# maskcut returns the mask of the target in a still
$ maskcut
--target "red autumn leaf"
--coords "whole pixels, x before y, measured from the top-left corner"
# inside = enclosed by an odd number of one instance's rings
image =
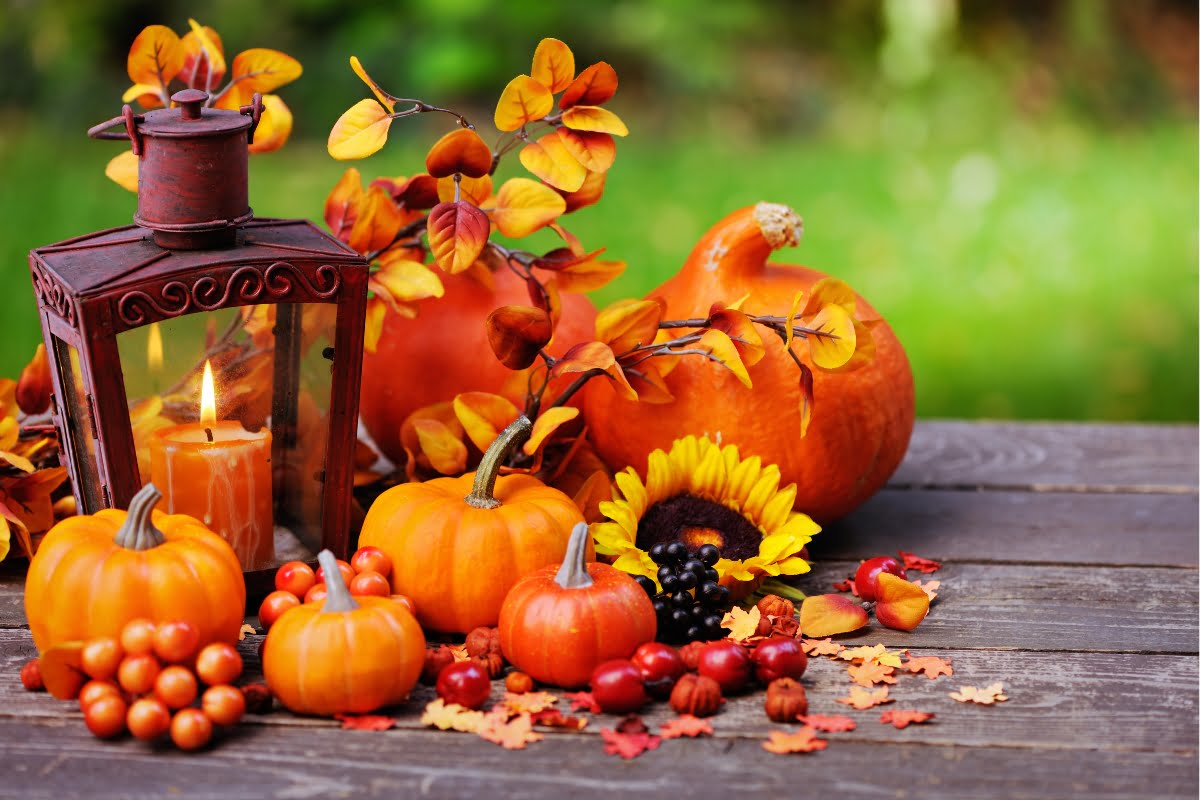
[[[713,735],[713,727],[708,721],[689,714],[683,714],[664,722],[660,728],[660,734],[663,739],[672,739],[686,736],[693,737]]]
[[[182,37],[181,43],[184,53],[184,60],[177,77],[189,87],[209,91],[219,85],[225,74],[226,66],[222,41],[218,33],[211,27],[199,25],[195,20],[189,19],[190,31]]]
[[[553,378],[563,374],[588,372],[594,370],[605,373],[613,378],[615,391],[631,400],[637,400],[637,395],[629,384],[610,347],[602,342],[593,341],[580,343],[571,347],[550,370],[550,377]]]
[[[561,294],[559,290],[557,276],[541,282],[532,276],[526,280],[526,289],[531,301],[534,306],[546,312],[549,316],[553,326],[557,326],[562,314],[562,305]]]
[[[830,638],[818,639],[803,638],[801,642],[801,646],[805,653],[810,656],[835,656],[846,649],[844,645],[834,642]]]
[[[836,702],[844,704],[860,710],[887,703],[894,702],[893,698],[889,697],[889,690],[887,685],[871,691],[858,686],[852,686],[848,697],[835,698]]]
[[[854,683],[867,688],[872,688],[876,683],[894,684],[898,681],[894,675],[894,667],[886,666],[876,663],[853,664],[847,669],[851,679]]]
[[[604,744],[605,754],[618,755],[623,759],[632,759],[649,750],[656,749],[661,743],[662,737],[646,733],[623,733],[605,728],[600,731]]]
[[[372,186],[367,192],[360,204],[357,217],[346,243],[358,252],[364,254],[379,252],[389,246],[395,239],[397,233],[406,221],[404,214],[396,205],[391,196],[385,189],[379,186]]]
[[[342,728],[349,730],[382,731],[392,728],[397,721],[389,716],[364,714],[366,715],[337,714],[333,717],[342,723]]]
[[[325,222],[334,236],[344,242],[348,241],[358,215],[363,195],[360,172],[352,166],[345,171],[326,199],[324,213]]]
[[[569,701],[572,711],[585,711],[596,714],[601,713],[601,709],[595,700],[591,692],[579,691],[581,692],[566,692],[561,696]]]
[[[614,69],[606,62],[601,61],[586,68],[567,86],[559,101],[559,107],[564,111],[576,105],[594,106],[603,104],[613,97],[618,87],[618,78]]]
[[[485,325],[489,344],[496,357],[507,367],[515,370],[524,369],[534,363],[539,353],[549,342],[553,335],[553,326],[549,314],[543,309],[529,306],[507,305],[496,309],[487,317]]]
[[[605,173],[615,162],[616,152],[615,142],[611,134],[597,131],[573,130],[569,128],[564,128],[559,131],[561,140],[569,153],[592,173],[597,174]]]
[[[915,674],[923,673],[931,680],[943,675],[951,676],[954,674],[950,659],[944,659],[930,656],[926,657],[910,658],[904,663],[904,668]]]
[[[570,85],[574,76],[575,66],[574,55],[565,43],[555,38],[542,38],[535,50],[530,75],[553,93],[561,92]]]
[[[877,580],[877,598],[874,610],[876,618],[882,625],[899,630],[914,630],[926,616],[929,610],[930,598],[923,589],[902,578],[885,572],[880,574]]]
[[[829,732],[844,732],[853,731],[856,727],[856,723],[851,717],[836,715],[829,716],[817,715],[803,715],[796,718],[799,723],[813,728],[818,731]]]
[[[827,747],[828,741],[816,738],[816,729],[806,726],[793,733],[781,731],[771,731],[770,739],[763,743],[763,748],[769,752],[780,754],[803,753],[822,750]]]
[[[644,721],[639,715],[631,713],[625,716],[616,726],[616,732],[624,734],[632,734],[647,733],[649,730]]]
[[[531,266],[552,271],[559,271],[577,265],[582,264],[603,253],[606,248],[602,248],[588,253],[577,253],[566,247],[560,247],[549,251],[532,262]]]
[[[480,178],[491,172],[492,156],[490,148],[474,130],[459,128],[446,134],[433,145],[426,156],[427,172],[436,179],[459,173],[474,178]]]
[[[813,373],[806,363],[800,363],[798,384],[800,391],[799,411],[801,416],[800,437],[806,436],[808,426],[811,420],[815,404]]]
[[[606,182],[607,173],[593,172],[588,172],[579,188],[573,191],[566,191],[558,187],[554,187],[564,198],[566,202],[566,214],[574,211],[597,203],[603,194]]]
[[[535,726],[551,727],[572,730],[582,730],[588,723],[588,719],[580,716],[565,715],[559,710],[555,708],[548,708],[532,714],[532,721]]]
[[[439,203],[428,213],[427,230],[431,251],[439,266],[449,274],[456,274],[469,268],[479,256],[487,242],[490,231],[490,222],[486,214],[476,207],[464,201]]]
[[[855,583],[852,577],[847,579],[833,583],[832,585],[834,589],[840,592],[851,592],[857,597],[858,595]]]
[[[911,724],[920,724],[930,721],[935,717],[935,713],[904,709],[896,709],[882,712],[880,719],[881,724],[891,724],[898,729],[902,729]]]
[[[868,621],[867,613],[862,605],[840,595],[826,594],[806,597],[801,605],[800,618],[801,631],[805,635],[813,637],[823,637],[850,632],[865,626]]]
[[[39,344],[32,359],[20,374],[15,390],[15,397],[18,407],[27,415],[41,414],[49,409],[52,393],[51,375],[45,345]]]
[[[923,573],[931,573],[939,569],[943,565],[939,562],[931,559],[924,558],[915,554],[900,550],[899,555],[904,564],[906,570],[916,570]]]

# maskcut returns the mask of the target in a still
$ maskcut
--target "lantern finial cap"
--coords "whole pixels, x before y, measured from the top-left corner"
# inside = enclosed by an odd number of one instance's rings
[[[209,95],[204,91],[196,89],[184,89],[173,94],[170,99],[181,108],[181,118],[189,120],[200,119],[204,103],[209,99]]]

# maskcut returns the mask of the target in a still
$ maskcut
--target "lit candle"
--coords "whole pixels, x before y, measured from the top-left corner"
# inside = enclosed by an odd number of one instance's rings
[[[206,360],[202,382],[200,421],[167,427],[151,434],[151,481],[164,493],[161,503],[168,513],[181,513],[194,516],[231,544],[245,570],[267,568],[275,563],[271,466],[271,435],[269,431],[249,432],[237,421],[217,421],[216,415],[215,389],[210,365]]]

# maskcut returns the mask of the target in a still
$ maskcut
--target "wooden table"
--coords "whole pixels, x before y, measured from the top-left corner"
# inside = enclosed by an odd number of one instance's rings
[[[0,584],[0,797],[112,797],[318,798],[357,795],[391,797],[752,797],[980,797],[1193,798],[1197,797],[1197,430],[1194,426],[920,423],[907,459],[886,491],[814,541],[815,568],[800,584],[811,593],[827,592],[864,557],[903,549],[943,561],[940,596],[926,621],[912,634],[872,626],[846,643],[879,644],[952,659],[954,675],[933,680],[906,674],[892,690],[897,707],[936,712],[933,723],[899,730],[879,723],[880,708],[854,712],[833,701],[850,687],[843,662],[815,658],[805,678],[813,714],[849,714],[859,725],[852,733],[824,734],[830,745],[822,752],[778,757],[761,748],[772,725],[761,711],[761,693],[731,701],[714,720],[714,738],[669,741],[629,762],[604,754],[598,731],[616,720],[597,716],[583,733],[553,733],[522,751],[507,751],[471,735],[424,730],[416,720],[431,691],[422,687],[398,714],[398,728],[386,733],[343,731],[328,721],[297,718],[283,712],[252,718],[201,755],[130,741],[102,742],[89,735],[72,705],[20,689],[18,667],[34,655],[21,606],[21,574],[9,565]],[[947,694],[962,685],[984,686],[1002,680],[1010,699],[995,706],[956,703]],[[243,642],[249,673],[257,674],[257,636]],[[644,715],[653,729],[671,713],[660,703]]]

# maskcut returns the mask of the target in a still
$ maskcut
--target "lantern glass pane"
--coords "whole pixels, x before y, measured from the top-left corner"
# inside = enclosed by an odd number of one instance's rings
[[[75,444],[72,450],[74,460],[73,469],[83,507],[82,513],[93,513],[106,507],[106,499],[103,495],[96,458],[96,435],[91,420],[88,397],[81,369],[80,354],[74,346],[52,335],[59,372],[59,381],[63,391],[66,419],[62,423],[68,428],[70,440]]]

